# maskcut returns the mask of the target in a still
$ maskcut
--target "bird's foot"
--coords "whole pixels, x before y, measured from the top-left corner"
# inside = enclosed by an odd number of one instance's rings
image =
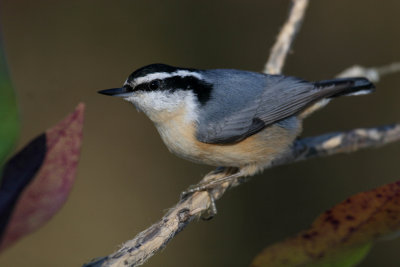
[[[181,199],[184,199],[193,193],[206,191],[208,193],[210,200],[210,205],[206,212],[206,214],[201,217],[204,220],[209,220],[213,218],[217,214],[217,210],[215,202],[214,192],[213,192],[215,188],[226,182],[228,182],[232,180],[237,179],[242,176],[242,173],[235,168],[226,168],[224,169],[218,169],[206,177],[205,181],[199,183],[195,185],[192,185],[186,190],[181,193]],[[232,174],[233,170],[235,172]]]

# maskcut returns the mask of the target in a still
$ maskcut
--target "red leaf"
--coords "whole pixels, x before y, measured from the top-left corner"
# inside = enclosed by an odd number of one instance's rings
[[[52,128],[46,131],[46,153],[44,161],[42,165],[32,181],[24,190],[18,200],[6,229],[0,247],[0,251],[13,243],[23,236],[28,234],[39,228],[45,223],[60,209],[67,199],[74,181],[80,153],[84,115],[84,104],[80,103],[73,113],[68,116],[62,121]]]

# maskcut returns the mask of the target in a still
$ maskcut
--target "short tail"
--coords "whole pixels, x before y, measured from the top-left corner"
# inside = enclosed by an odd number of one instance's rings
[[[339,90],[332,95],[328,97],[331,98],[342,96],[361,95],[368,94],[374,91],[375,87],[373,83],[371,83],[368,79],[361,77],[356,77],[354,78],[339,78],[337,79],[314,82],[315,88],[325,89],[333,87]]]

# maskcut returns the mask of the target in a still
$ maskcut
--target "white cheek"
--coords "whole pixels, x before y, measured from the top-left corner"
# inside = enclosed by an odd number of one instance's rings
[[[154,121],[157,121],[159,117],[173,116],[175,112],[185,108],[185,119],[189,121],[193,121],[197,119],[196,113],[197,109],[196,100],[192,92],[184,91],[178,91],[173,93],[169,92],[152,91],[150,92],[137,92],[130,96],[124,99],[134,104],[137,108],[145,113],[148,117]]]

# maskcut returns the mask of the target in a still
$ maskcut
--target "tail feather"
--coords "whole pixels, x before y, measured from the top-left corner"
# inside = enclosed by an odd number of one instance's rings
[[[343,96],[360,95],[364,94],[368,94],[374,91],[375,86],[368,79],[361,77],[354,78],[339,78],[337,79],[314,82],[314,85],[317,90],[331,90],[335,92],[327,96],[328,97],[323,98],[307,108],[302,112],[298,115],[303,119],[305,118],[317,110],[322,108],[329,103],[331,99],[336,97]]]
[[[344,96],[359,95],[368,94],[374,91],[375,87],[373,83],[371,83],[368,79],[361,77],[357,77],[353,78],[341,78],[330,80],[319,81],[314,83],[315,87],[320,89],[324,89],[334,87],[341,90],[328,98],[340,97],[338,96]],[[341,88],[344,90],[339,89]]]

